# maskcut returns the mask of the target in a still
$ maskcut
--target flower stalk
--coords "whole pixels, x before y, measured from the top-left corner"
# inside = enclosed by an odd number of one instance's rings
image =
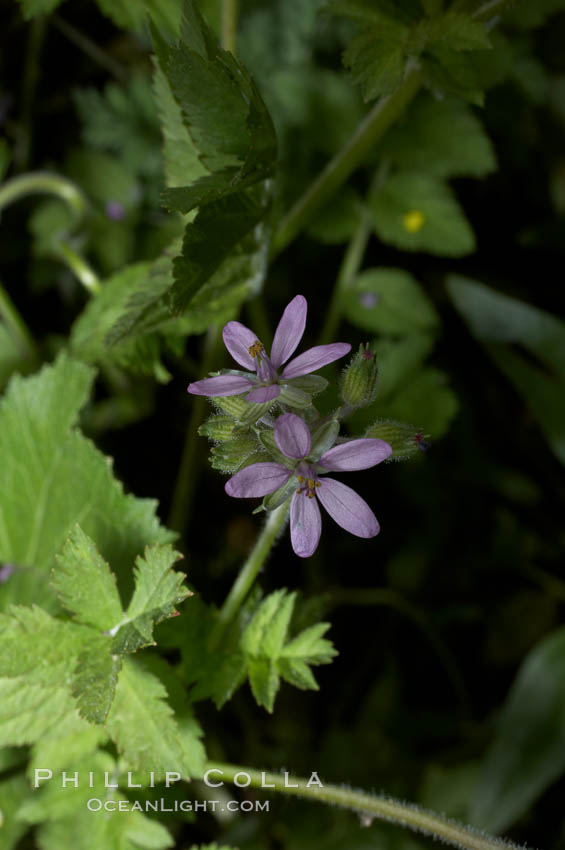
[[[222,607],[219,612],[217,621],[209,641],[209,649],[213,650],[219,643],[224,632],[235,616],[248,595],[259,572],[263,566],[278,536],[283,529],[288,517],[290,504],[288,500],[269,514],[266,522]]]
[[[206,769],[216,771],[225,780],[237,785],[236,776],[241,773],[252,788],[271,788],[280,793],[301,797],[350,809],[362,815],[394,823],[425,835],[431,836],[452,846],[468,850],[523,850],[526,849],[507,840],[486,834],[454,820],[388,796],[370,794],[345,787],[311,784],[304,778],[255,770],[245,767],[209,761]]]

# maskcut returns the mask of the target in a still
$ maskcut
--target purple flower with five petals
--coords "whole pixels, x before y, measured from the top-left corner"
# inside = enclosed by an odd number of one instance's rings
[[[290,530],[293,550],[300,557],[309,557],[316,551],[321,532],[321,519],[318,500],[338,525],[358,537],[371,538],[379,533],[379,523],[367,503],[352,489],[333,478],[323,477],[328,472],[354,471],[372,467],[389,457],[392,452],[391,446],[383,440],[372,438],[354,439],[328,449],[317,460],[311,457],[312,444],[310,432],[305,422],[295,414],[290,413],[279,416],[274,427],[274,438],[279,451],[290,461],[288,466],[274,462],[257,463],[246,467],[231,477],[224,487],[228,495],[239,498],[262,497],[273,493],[295,479],[298,486],[293,495],[290,508]]]
[[[304,332],[307,312],[307,300],[301,295],[297,295],[286,307],[276,330],[270,355],[266,354],[264,347],[253,331],[237,321],[228,321],[223,330],[223,339],[227,349],[238,364],[252,371],[223,374],[190,383],[188,392],[199,395],[214,396],[229,396],[247,393],[246,398],[249,402],[261,403],[274,400],[281,394],[281,385],[292,385],[293,379],[307,375],[344,356],[352,349],[348,343],[338,343],[316,346],[287,362],[299,344]],[[279,369],[287,364],[279,376]]]

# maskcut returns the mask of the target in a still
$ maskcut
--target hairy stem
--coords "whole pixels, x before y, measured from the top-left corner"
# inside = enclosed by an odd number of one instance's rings
[[[60,241],[56,246],[54,253],[60,259],[69,267],[83,286],[91,295],[95,295],[101,291],[101,284],[98,276],[84,258],[78,253],[66,242]]]
[[[467,850],[518,850],[518,846],[506,840],[485,834],[463,824],[421,808],[413,804],[405,803],[390,797],[374,795],[344,787],[314,784],[308,787],[308,779],[254,770],[246,767],[214,762],[208,762],[209,781],[226,780],[242,787],[247,781],[254,788],[271,788],[282,793],[306,798],[346,808],[369,817],[393,823],[433,837],[453,846]],[[241,773],[239,784],[236,778]]]
[[[361,220],[345,251],[323,327],[320,335],[319,344],[326,344],[334,340],[341,320],[343,295],[359,271],[370,234],[370,225],[367,213],[363,208]]]
[[[335,192],[348,178],[364,159],[377,142],[398,118],[420,89],[423,79],[422,72],[418,69],[411,69],[395,92],[380,99],[359,126],[351,138],[337,155],[331,160],[305,193],[294,205],[280,224],[274,236],[271,251],[273,257],[278,255],[301,231],[308,223],[314,214]]]
[[[210,637],[209,647],[210,651],[217,646],[224,632],[245,600],[255,580],[285,523],[288,516],[290,501],[286,502],[268,514],[266,522],[221,609],[214,629]]]
[[[108,71],[117,79],[121,82],[126,82],[128,77],[127,69],[118,61],[111,56],[96,43],[83,33],[59,16],[55,15],[52,20],[56,28],[71,42],[88,57],[101,67]]]

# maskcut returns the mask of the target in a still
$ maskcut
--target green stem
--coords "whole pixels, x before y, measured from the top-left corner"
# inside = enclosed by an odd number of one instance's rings
[[[327,311],[325,321],[320,336],[319,344],[327,344],[334,340],[341,320],[342,312],[342,304],[344,293],[358,273],[363,259],[370,234],[370,225],[367,213],[364,208],[359,226],[350,241],[345,252],[337,277],[329,307]]]
[[[0,186],[0,211],[13,202],[32,194],[45,194],[56,195],[68,204],[75,217],[75,224],[79,224],[86,214],[87,208],[87,202],[82,192],[75,184],[63,177],[45,172],[30,172],[30,173],[12,178]]]
[[[418,92],[423,82],[423,76],[420,69],[411,69],[406,75],[400,86],[391,94],[380,99],[361,123],[353,135],[343,148],[327,165],[318,177],[291,209],[280,224],[274,236],[271,251],[273,257],[278,255],[301,231],[308,223],[314,214],[335,192],[361,163],[377,142],[398,118]]]
[[[289,512],[289,500],[268,514],[266,522],[222,607],[219,612],[217,621],[210,637],[209,649],[213,650],[218,644],[224,632],[243,603],[285,523]]]
[[[31,332],[30,331],[3,286],[0,283],[0,315],[9,329],[12,337],[17,344],[23,356],[32,363],[38,362],[37,353]]]
[[[273,789],[284,794],[306,798],[346,808],[367,816],[396,824],[433,837],[453,846],[470,850],[518,850],[518,846],[507,840],[485,834],[461,823],[410,804],[389,797],[374,795],[344,787],[314,784],[308,787],[308,779],[254,770],[247,767],[208,761],[207,771],[218,771],[209,776],[210,782],[225,780],[237,785],[236,776],[240,774],[239,787],[248,782],[252,787]]]
[[[202,453],[199,449],[200,439],[198,433],[198,429],[204,418],[207,407],[207,398],[202,396],[191,396],[192,402],[191,412],[187,428],[186,436],[174,490],[167,524],[171,529],[182,533],[186,530],[192,509],[198,476],[198,468]],[[201,367],[201,375],[206,376],[214,366],[214,362],[218,354],[218,345],[220,337],[218,328],[211,327],[206,337]]]
[[[20,124],[17,141],[14,150],[14,164],[17,171],[25,171],[28,167],[31,154],[33,130],[33,109],[40,69],[40,57],[46,31],[47,16],[41,14],[31,22],[29,29],[24,70],[22,81],[21,94]]]
[[[221,39],[223,48],[235,55],[236,48],[237,26],[237,17],[238,13],[237,0],[222,0],[222,13],[221,22],[222,32]]]
[[[101,291],[101,284],[98,277],[91,267],[82,256],[75,251],[67,242],[59,241],[56,245],[55,253],[73,272],[79,281],[90,294],[95,295]]]
[[[58,30],[72,43],[97,64],[108,71],[121,82],[127,81],[128,75],[126,68],[119,62],[109,55],[92,40],[66,21],[57,15],[53,16],[53,22]]]
[[[13,178],[0,186],[0,211],[11,203],[32,194],[44,194],[55,195],[62,199],[69,206],[74,218],[74,227],[78,225],[84,218],[88,208],[86,199],[80,189],[73,183],[65,178],[58,175],[42,172],[32,172],[27,174]],[[67,242],[61,239],[53,246],[53,254],[67,265],[90,294],[95,294],[99,292],[101,287],[99,278],[83,257]]]

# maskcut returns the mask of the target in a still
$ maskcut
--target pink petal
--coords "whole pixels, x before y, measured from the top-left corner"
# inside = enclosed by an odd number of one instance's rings
[[[236,361],[241,365],[253,371],[256,369],[256,361],[249,353],[249,348],[257,341],[257,337],[254,332],[239,322],[235,321],[230,321],[225,326],[222,333],[225,346]]]
[[[247,402],[262,403],[276,399],[280,394],[280,388],[277,384],[265,387],[259,387],[251,391],[246,397]]]
[[[291,458],[304,458],[309,454],[311,447],[311,439],[309,430],[305,422],[296,414],[289,413],[281,416],[276,420],[274,431],[274,437],[276,445],[283,454]]]
[[[237,395],[248,391],[253,385],[251,380],[239,376],[227,375],[221,375],[190,383],[187,389],[190,394],[203,395],[213,397]]]
[[[333,447],[323,454],[318,463],[329,471],[351,471],[364,469],[372,467],[383,461],[391,455],[392,447],[384,441],[376,438],[365,438],[352,440]]]
[[[283,378],[291,378],[300,376],[311,373],[336,360],[346,355],[351,349],[351,345],[344,343],[333,343],[331,344],[313,347],[297,357],[286,366],[282,373]]]
[[[245,498],[262,497],[272,493],[288,481],[292,473],[280,464],[269,462],[262,462],[245,467],[229,479],[225,486],[226,494],[236,498]]]
[[[354,535],[364,538],[369,538],[378,534],[380,530],[379,524],[374,514],[365,501],[351,488],[334,479],[325,477],[320,479],[321,485],[316,491],[316,495],[324,507],[337,524]]]
[[[292,498],[290,512],[290,529],[292,546],[296,555],[303,558],[311,556],[317,548],[321,533],[321,517],[316,498],[308,498],[305,493],[295,493]]]
[[[297,295],[286,307],[280,320],[276,330],[271,351],[271,360],[276,370],[288,360],[299,344],[304,332],[307,312],[307,302],[303,295]]]

